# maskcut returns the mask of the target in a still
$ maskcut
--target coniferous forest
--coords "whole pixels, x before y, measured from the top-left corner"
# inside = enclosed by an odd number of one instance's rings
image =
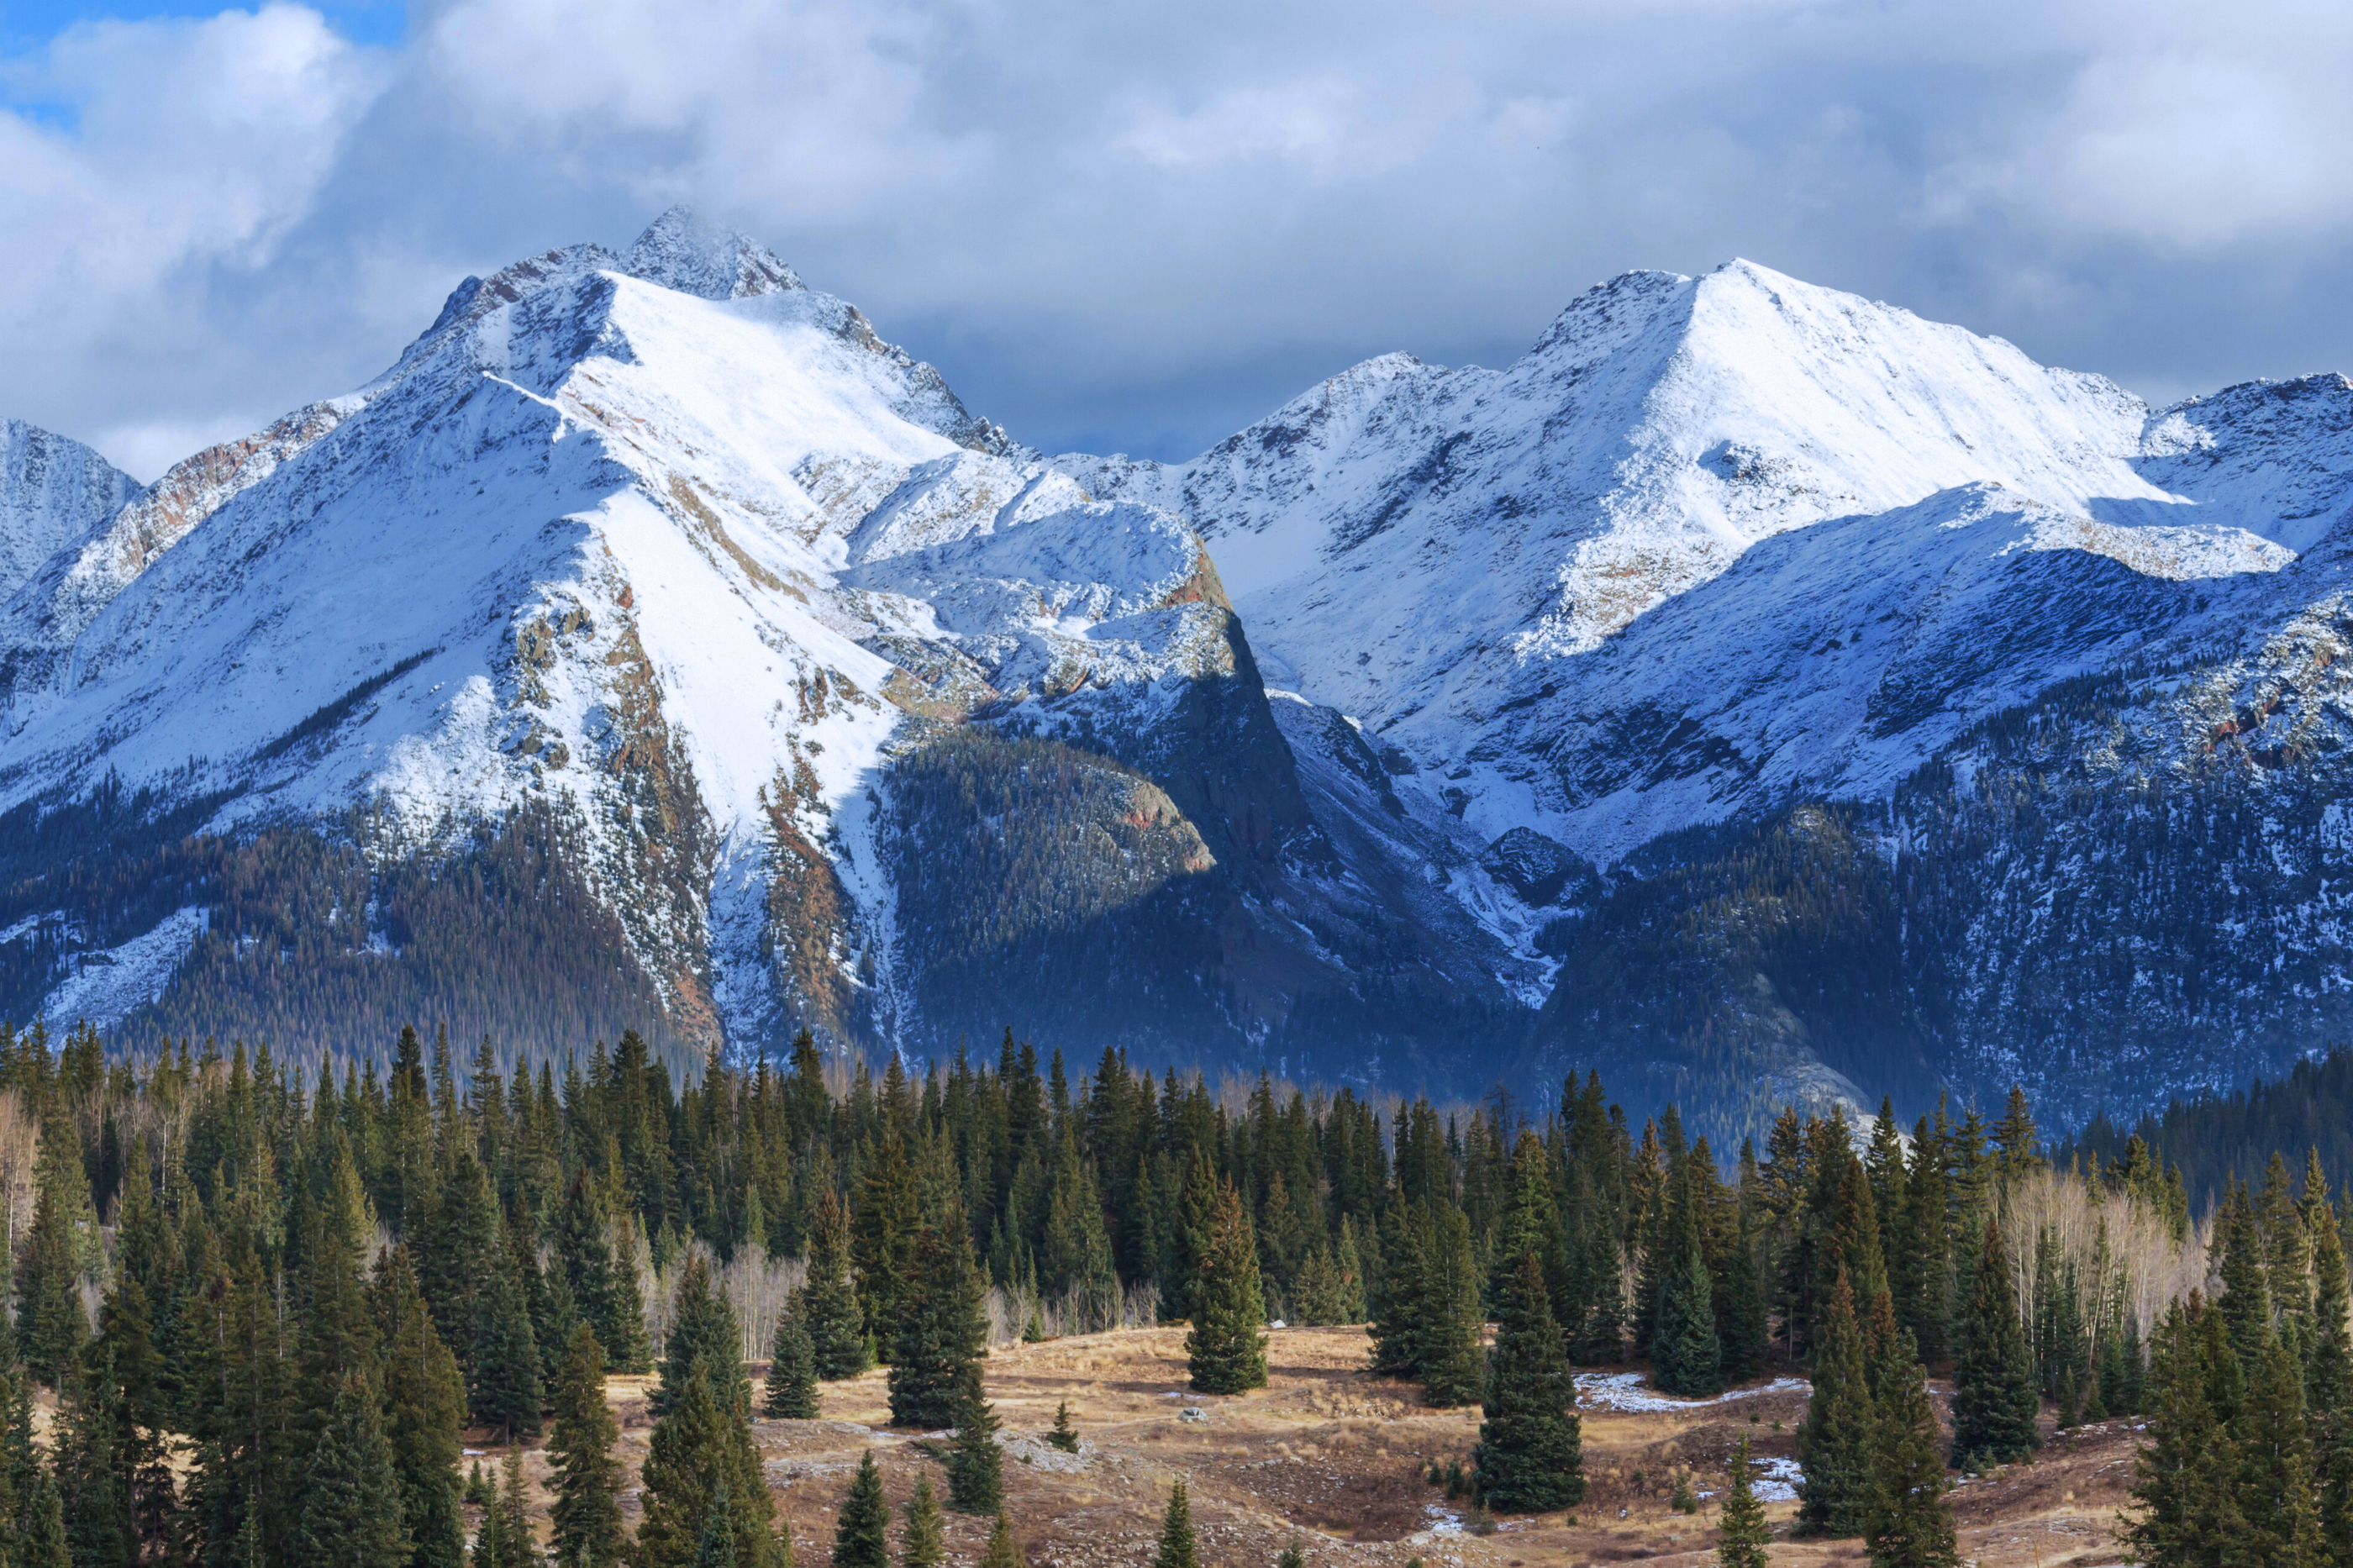
[[[2022,1093],[1993,1118],[1946,1105],[1913,1122],[1782,1111],[1760,1146],[1715,1150],[1669,1109],[1638,1127],[1589,1073],[1537,1111],[1506,1093],[1455,1108],[1156,1075],[1111,1051],[1082,1075],[1007,1035],[994,1058],[871,1071],[797,1043],[789,1061],[677,1076],[633,1034],[566,1060],[510,1061],[403,1030],[385,1058],[306,1069],[210,1044],[112,1061],[94,1032],[0,1031],[0,1195],[9,1219],[12,1312],[0,1395],[0,1549],[10,1567],[519,1568],[554,1557],[564,1568],[785,1568],[795,1553],[751,1436],[754,1421],[816,1416],[821,1384],[883,1367],[892,1425],[930,1434],[948,1511],[994,1518],[989,1558],[1020,1561],[982,1365],[992,1344],[1179,1319],[1194,1391],[1233,1395],[1267,1384],[1269,1324],[1366,1324],[1366,1366],[1431,1405],[1479,1407],[1468,1487],[1482,1510],[1574,1510],[1587,1491],[1575,1369],[1639,1362],[1662,1393],[1701,1397],[1774,1372],[1808,1376],[1797,1528],[1864,1542],[1875,1564],[1955,1563],[1952,1475],[2031,1460],[2052,1429],[2129,1413],[2146,1421],[2132,1535],[2145,1563],[2343,1564],[2353,1534],[2353,1370],[2339,1211],[2316,1152],[2193,1209],[2181,1172],[2142,1139],[2054,1167]],[[842,1504],[832,1561],[881,1566],[890,1512],[870,1463]],[[629,1520],[606,1379],[645,1373],[652,1421]],[[536,1537],[517,1459],[463,1469],[464,1441],[545,1445],[552,1540]],[[927,1473],[905,1537],[926,1568],[940,1560],[940,1507]],[[1725,1512],[1726,1552],[1763,1552],[1753,1498]],[[1162,1554],[1193,1550],[1182,1490],[1171,1497]],[[1067,1404],[1047,1441],[1077,1452]]]

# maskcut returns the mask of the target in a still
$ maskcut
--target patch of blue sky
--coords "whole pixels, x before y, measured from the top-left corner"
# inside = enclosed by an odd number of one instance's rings
[[[33,52],[77,24],[111,20],[137,22],[163,18],[201,19],[231,9],[255,10],[267,0],[250,0],[244,5],[227,5],[219,0],[0,0],[0,58],[19,58]],[[405,0],[301,0],[322,13],[336,30],[357,44],[377,46],[396,45],[405,39],[409,11]],[[4,76],[0,76],[0,100],[19,112],[47,120],[62,112],[58,106],[13,101]]]

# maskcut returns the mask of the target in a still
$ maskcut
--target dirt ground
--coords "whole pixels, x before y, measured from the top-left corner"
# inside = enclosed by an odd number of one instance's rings
[[[1424,1409],[1413,1386],[1368,1377],[1363,1329],[1277,1330],[1270,1335],[1270,1387],[1227,1399],[1186,1392],[1181,1328],[1117,1331],[997,1350],[986,1363],[986,1384],[1006,1436],[1008,1511],[1033,1568],[1145,1568],[1172,1477],[1187,1477],[1203,1562],[1214,1568],[1269,1567],[1295,1531],[1313,1568],[1399,1568],[1417,1556],[1430,1568],[1560,1568],[1641,1562],[1666,1566],[1711,1563],[1726,1457],[1744,1435],[1755,1458],[1790,1457],[1806,1391],[1765,1380],[1715,1402],[1663,1411],[1606,1409],[1607,1394],[1581,1399],[1588,1493],[1575,1513],[1499,1519],[1486,1536],[1463,1529],[1463,1508],[1423,1479],[1425,1464],[1469,1458],[1479,1412]],[[2131,1426],[2112,1422],[2053,1438],[2033,1463],[1964,1482],[1956,1495],[1962,1558],[1982,1568],[2059,1568],[2127,1561],[2114,1533],[2131,1473]],[[822,1387],[824,1420],[754,1424],[772,1489],[792,1528],[798,1568],[826,1568],[839,1505],[863,1448],[874,1448],[895,1510],[927,1468],[944,1499],[944,1475],[916,1445],[925,1435],[889,1431],[883,1373]],[[1788,1542],[1792,1501],[1767,1504],[1778,1535],[1771,1561],[1796,1566],[1864,1563],[1861,1542]],[[607,1390],[621,1415],[632,1487],[624,1506],[635,1517],[634,1471],[649,1433],[642,1378],[614,1378]],[[950,1560],[977,1562],[987,1521],[949,1515]],[[1082,1446],[1066,1455],[1041,1441],[1058,1402],[1067,1398]],[[1668,1502],[1679,1468],[1704,1498],[1696,1515],[1678,1512]],[[527,1456],[527,1474],[543,1489],[544,1455]]]

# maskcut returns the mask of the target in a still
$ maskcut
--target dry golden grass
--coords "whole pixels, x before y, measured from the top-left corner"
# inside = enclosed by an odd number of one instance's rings
[[[1687,1466],[1698,1489],[1722,1493],[1725,1459],[1744,1435],[1758,1457],[1790,1454],[1804,1391],[1787,1390],[1666,1413],[1585,1412],[1588,1496],[1572,1520],[1558,1514],[1502,1520],[1491,1536],[1446,1529],[1444,1494],[1421,1479],[1423,1463],[1467,1457],[1477,1435],[1477,1410],[1427,1410],[1413,1387],[1366,1376],[1363,1330],[1277,1330],[1270,1340],[1271,1387],[1228,1399],[1186,1392],[1181,1327],[1121,1331],[997,1350],[986,1364],[987,1385],[1008,1439],[1007,1493],[1017,1532],[1036,1568],[1145,1568],[1171,1478],[1188,1477],[1204,1562],[1215,1568],[1268,1568],[1295,1530],[1314,1568],[1398,1568],[1417,1555],[1430,1568],[1562,1568],[1637,1562],[1693,1567],[1714,1561],[1714,1500],[1692,1517],[1668,1504],[1672,1472]],[[2130,1479],[2131,1431],[2113,1422],[2055,1441],[2035,1463],[1964,1485],[1957,1495],[1962,1557],[1985,1568],[2056,1568],[2121,1562],[2114,1521]],[[918,1446],[924,1435],[888,1430],[884,1375],[881,1372],[822,1388],[824,1420],[755,1424],[778,1511],[791,1522],[799,1568],[826,1568],[836,1512],[863,1448],[874,1448],[895,1510],[927,1468],[944,1496],[944,1476]],[[649,1435],[644,1378],[613,1378],[607,1391],[621,1416],[632,1489],[624,1505],[635,1520],[634,1472]],[[1793,1565],[1862,1564],[1861,1543],[1787,1541],[1791,1503],[1767,1508],[1779,1531],[1771,1560]],[[950,1515],[951,1561],[976,1563],[986,1542],[986,1521]],[[1041,1442],[1058,1402],[1068,1399],[1082,1453],[1066,1457]],[[543,1488],[544,1457],[532,1453],[526,1473]]]

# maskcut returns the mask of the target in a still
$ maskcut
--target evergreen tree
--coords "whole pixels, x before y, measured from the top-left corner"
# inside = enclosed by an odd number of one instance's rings
[[[1191,1387],[1200,1393],[1229,1394],[1266,1385],[1265,1336],[1261,1331],[1266,1321],[1259,1273],[1256,1245],[1237,1190],[1229,1180],[1219,1184],[1208,1245],[1200,1259],[1197,1309],[1186,1342]]]
[[[2333,1568],[2353,1568],[2353,1340],[2348,1340],[2348,1274],[2338,1224],[2327,1201],[2326,1184],[2316,1177],[2307,1179],[2306,1201],[2316,1198],[2311,1229],[2314,1260],[2314,1329],[2306,1373],[2306,1411],[2316,1489],[2316,1506],[2319,1533],[2327,1545]]]
[[[541,1559],[530,1522],[520,1447],[510,1447],[501,1466],[501,1484],[491,1505],[487,1509],[477,1538],[471,1568],[540,1568]]]
[[[642,1515],[628,1558],[634,1568],[693,1568],[702,1558],[715,1512],[725,1526],[723,1542],[735,1555],[734,1568],[765,1568],[772,1549],[769,1522],[774,1514],[757,1456],[742,1415],[721,1405],[712,1393],[707,1376],[698,1370],[653,1430],[642,1470]]]
[[[992,1527],[990,1538],[978,1568],[1027,1568],[1027,1559],[1013,1537],[1008,1515],[1001,1509],[997,1514]]]
[[[1294,1531],[1278,1556],[1275,1568],[1307,1568],[1303,1549],[1303,1538]]]
[[[1575,1384],[1534,1250],[1524,1248],[1503,1300],[1496,1347],[1490,1360],[1480,1440],[1474,1455],[1480,1495],[1489,1508],[1504,1512],[1541,1512],[1574,1507],[1584,1492],[1580,1421],[1575,1407]]]
[[[628,1374],[651,1369],[651,1356],[633,1257],[616,1255],[611,1226],[602,1200],[585,1171],[574,1177],[557,1218],[555,1247],[576,1310],[594,1331],[609,1371]]]
[[[2227,1421],[2212,1401],[2218,1381],[2215,1352],[2234,1357],[2225,1334],[2205,1332],[2214,1312],[2194,1293],[2169,1305],[2152,1339],[2146,1405],[2146,1438],[2136,1453],[2133,1495],[2136,1506],[2122,1533],[2141,1562],[2156,1568],[2232,1563],[2247,1526],[2237,1498],[2237,1456]]]
[[[740,1329],[732,1306],[723,1290],[714,1289],[707,1259],[699,1250],[689,1258],[677,1289],[670,1329],[665,1338],[659,1383],[648,1402],[657,1417],[666,1413],[697,1371],[704,1375],[722,1408],[746,1416],[750,1409],[750,1383],[743,1363]]]
[[[2259,1349],[2259,1358],[2247,1377],[2248,1394],[2234,1434],[2240,1458],[2239,1498],[2249,1528],[2239,1546],[2252,1562],[2306,1567],[2319,1557],[2321,1547],[2300,1375],[2284,1342],[2267,1328]]]
[[[376,1394],[363,1373],[346,1374],[335,1394],[328,1422],[312,1453],[287,1553],[290,1568],[401,1568],[407,1555],[401,1509],[400,1485],[378,1413]]]
[[[1999,1225],[1989,1219],[1963,1324],[1963,1349],[1955,1374],[1953,1460],[1956,1468],[2013,1462],[2030,1456],[2041,1443],[2035,1424],[2038,1406],[2032,1364],[2021,1326],[2009,1257]]]
[[[888,1568],[888,1539],[889,1508],[884,1494],[882,1480],[871,1449],[865,1450],[839,1515],[832,1559],[833,1568]]]
[[[887,1379],[892,1424],[934,1428],[952,1424],[980,1386],[979,1359],[986,1353],[987,1326],[983,1284],[968,1242],[968,1229],[959,1211],[941,1225],[923,1226],[914,1244],[914,1288],[910,1290],[904,1318],[895,1335],[895,1356]]]
[[[771,1419],[815,1420],[821,1413],[813,1347],[800,1316],[788,1297],[775,1331],[771,1366],[766,1380],[763,1415]]]
[[[949,1508],[968,1514],[985,1514],[1001,1508],[1003,1500],[1002,1455],[996,1439],[997,1422],[991,1406],[985,1401],[976,1382],[967,1390],[955,1429],[954,1443],[946,1462],[949,1482]]]
[[[626,1545],[618,1500],[622,1471],[613,1454],[620,1428],[605,1398],[603,1353],[590,1325],[585,1321],[576,1326],[554,1387],[554,1417],[547,1444],[556,1492],[551,1509],[554,1561],[562,1568],[611,1568],[622,1560]]]
[[[1852,1536],[1862,1531],[1870,1491],[1872,1448],[1878,1433],[1877,1415],[1870,1388],[1862,1337],[1855,1319],[1853,1293],[1845,1275],[1840,1274],[1817,1332],[1810,1400],[1796,1437],[1803,1471],[1798,1526],[1804,1534],[1825,1537]]]
[[[1054,1422],[1046,1437],[1050,1445],[1064,1452],[1075,1453],[1079,1451],[1080,1440],[1071,1424],[1067,1398],[1058,1403]]]
[[[459,1568],[464,1558],[464,1531],[456,1475],[461,1457],[465,1405],[462,1376],[454,1357],[438,1336],[405,1247],[396,1247],[379,1268],[375,1295],[384,1355],[381,1374],[386,1438],[400,1487],[403,1521],[409,1538],[408,1568]]]
[[[470,1405],[476,1422],[500,1430],[501,1440],[510,1443],[539,1434],[542,1405],[539,1352],[517,1268],[511,1251],[501,1244],[487,1258],[489,1274],[478,1297]]]
[[[16,1349],[24,1367],[39,1383],[58,1388],[75,1364],[89,1331],[79,1295],[85,1235],[95,1237],[79,1137],[72,1120],[58,1107],[44,1119],[36,1171],[37,1190],[34,1217],[16,1259]]]
[[[1900,1331],[1893,1361],[1901,1370],[1883,1381],[1862,1531],[1873,1568],[1959,1568],[1955,1525],[1947,1495],[1946,1474],[1935,1413],[1909,1331]],[[1892,1301],[1886,1312],[1892,1325]]]
[[[1174,1479],[1163,1520],[1152,1568],[1200,1568],[1196,1531],[1190,1515],[1187,1479],[1181,1475]]]
[[[849,1276],[849,1240],[848,1218],[836,1195],[828,1190],[818,1198],[810,1244],[806,1280],[795,1296],[791,1310],[801,1319],[811,1342],[817,1374],[821,1380],[835,1381],[857,1376],[871,1365],[863,1314]]]
[[[901,1568],[938,1568],[944,1557],[944,1532],[943,1514],[927,1472],[920,1476],[913,1494],[904,1510],[904,1527],[902,1539]]]
[[[1664,1392],[1690,1395],[1712,1395],[1723,1387],[1722,1355],[1693,1181],[1687,1169],[1677,1176],[1662,1235],[1668,1251],[1659,1271],[1658,1314],[1651,1337],[1654,1384]]]
[[[1718,1519],[1717,1568],[1767,1568],[1771,1536],[1761,1501],[1756,1497],[1750,1469],[1748,1440],[1744,1436],[1738,1441],[1729,1466],[1729,1488]]]
[[[1446,1408],[1480,1399],[1485,1383],[1482,1342],[1485,1318],[1481,1297],[1481,1276],[1465,1215],[1449,1204],[1436,1209],[1430,1228],[1427,1289],[1423,1305],[1419,1376],[1428,1404]]]

